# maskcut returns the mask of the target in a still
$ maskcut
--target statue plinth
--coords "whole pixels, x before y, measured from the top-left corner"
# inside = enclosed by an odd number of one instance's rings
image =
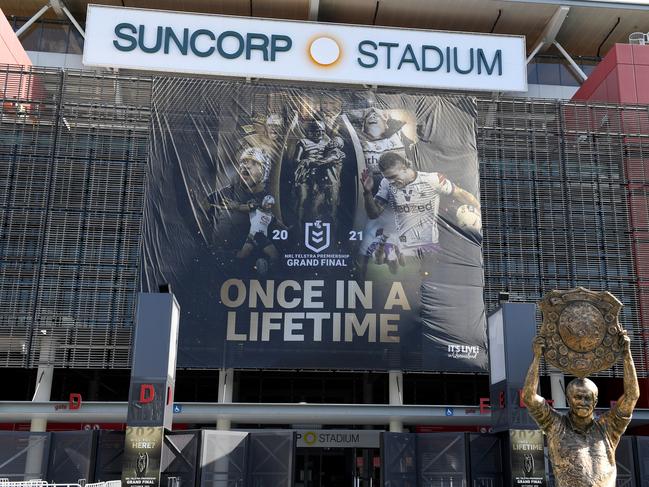
[[[545,338],[545,357],[547,362],[567,374],[583,378],[589,375],[612,367],[622,354],[623,350],[618,337],[623,330],[619,322],[619,313],[623,304],[610,293],[605,291],[599,292],[591,291],[581,287],[567,291],[552,291],[546,294],[539,306],[543,314],[543,321],[539,335]]]

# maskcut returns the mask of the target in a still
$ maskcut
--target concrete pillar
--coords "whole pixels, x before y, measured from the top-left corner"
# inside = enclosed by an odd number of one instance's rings
[[[560,407],[558,408],[566,407],[565,384],[565,378],[563,373],[559,372],[553,372],[550,374],[551,390],[551,396],[554,403],[554,407]]]
[[[389,371],[389,405],[403,405],[403,375],[402,371]],[[389,429],[390,432],[403,432],[403,424],[401,420],[390,420]]]
[[[34,395],[32,401],[50,401],[54,369],[53,365],[55,349],[53,340],[46,335],[41,337],[40,346],[37,375]],[[45,460],[43,457],[45,450],[45,441],[43,437],[31,437],[29,447],[27,453],[25,467],[25,480],[35,479],[40,478],[41,468]],[[45,432],[47,428],[47,419],[35,418],[31,420],[30,432]]]
[[[233,379],[234,371],[231,367],[226,369],[219,369],[218,401],[220,403],[231,403],[233,398]],[[216,428],[219,430],[229,430],[231,427],[231,423],[230,419],[218,417]]]

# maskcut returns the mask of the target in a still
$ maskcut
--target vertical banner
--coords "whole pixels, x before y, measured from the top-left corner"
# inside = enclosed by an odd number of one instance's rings
[[[159,486],[162,449],[165,428],[171,430],[172,424],[173,395],[175,384],[177,341],[180,310],[173,293],[140,293],[138,299],[135,334],[127,415],[127,424],[122,475],[122,483],[134,486]]]
[[[154,84],[154,127],[144,228],[143,289],[170,282],[182,307],[178,363],[184,367],[245,367],[485,371],[486,349],[478,167],[475,133],[476,103],[472,98],[378,93],[361,90],[317,90],[192,79],[159,78]]]
[[[160,485],[160,463],[164,433],[164,427],[127,426],[125,436],[125,443],[123,464],[122,479],[126,486],[137,487],[151,486],[156,487]]]
[[[539,430],[509,430],[510,450],[511,485],[515,487],[524,486],[546,486],[545,464],[544,457],[544,442],[543,433]]]

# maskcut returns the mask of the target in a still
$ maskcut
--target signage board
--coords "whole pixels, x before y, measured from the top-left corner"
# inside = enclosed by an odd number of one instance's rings
[[[295,368],[364,370],[485,371],[487,363],[483,281],[481,216],[475,128],[476,107],[474,98],[375,93],[365,90],[310,90],[211,80],[158,78],[154,83],[154,123],[143,236],[142,285],[149,291],[164,281],[172,286],[181,308],[178,363],[180,367]]]
[[[236,17],[93,5],[88,5],[83,60],[85,66],[120,68],[254,78],[264,78],[341,83],[489,91],[527,91],[527,68],[524,36],[514,36],[385,28]]]
[[[297,441],[296,446],[304,448],[380,448],[380,430],[295,430]]]
[[[530,486],[546,486],[544,448],[544,440],[543,433],[539,430],[520,430],[514,429],[509,431],[509,435],[511,480],[511,485],[515,487]]]
[[[122,476],[122,483],[129,487],[158,487],[160,483],[160,474],[162,450],[165,429],[161,426],[126,426]]]

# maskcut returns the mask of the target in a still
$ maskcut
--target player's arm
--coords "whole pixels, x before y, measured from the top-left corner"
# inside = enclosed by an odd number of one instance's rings
[[[243,203],[239,201],[229,198],[222,194],[220,194],[217,199],[217,202],[214,206],[219,209],[231,210],[243,212],[247,213],[255,208],[254,202]]]
[[[364,169],[361,175],[361,180],[363,188],[363,197],[365,209],[367,214],[370,219],[375,219],[379,217],[384,210],[385,204],[382,198],[376,197],[373,196],[372,192],[374,184],[372,176],[368,169]]]
[[[453,185],[453,189],[452,196],[462,204],[466,204],[476,207],[474,208],[479,208],[480,204],[478,200],[474,195],[467,191],[459,187],[460,186]]]
[[[296,162],[300,162],[303,157],[304,153],[304,147],[300,140],[296,146],[296,148],[294,154],[294,159]]]
[[[284,224],[281,220],[276,217],[273,217],[273,224],[280,229],[284,230],[288,230],[291,228],[290,227]]]
[[[640,394],[636,371],[630,348],[630,339],[624,330],[619,336],[620,345],[623,347],[623,356],[624,376],[623,383],[624,391],[615,406],[618,415],[625,417],[630,417],[639,398]]]
[[[531,409],[541,407],[544,403],[544,398],[537,393],[539,382],[539,369],[541,357],[545,346],[545,339],[540,336],[536,336],[533,342],[533,360],[528,370],[523,389],[523,394],[522,398],[525,405]]]

